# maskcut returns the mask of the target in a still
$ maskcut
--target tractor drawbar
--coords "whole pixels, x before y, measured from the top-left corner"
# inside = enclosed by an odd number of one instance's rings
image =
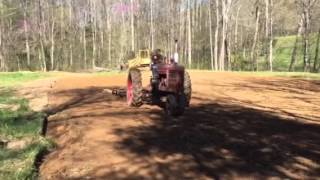
[[[126,97],[127,91],[124,89],[118,88],[114,88],[116,89],[112,89],[112,95],[116,96],[121,97],[121,98]]]

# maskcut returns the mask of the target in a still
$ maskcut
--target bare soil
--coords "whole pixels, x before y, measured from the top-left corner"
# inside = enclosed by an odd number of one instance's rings
[[[191,72],[191,76],[193,84],[193,96],[191,106],[182,117],[173,119],[166,116],[159,107],[145,106],[138,109],[127,107],[125,100],[111,95],[106,89],[111,89],[115,87],[123,87],[126,83],[126,76],[99,77],[90,75],[79,76],[69,75],[56,81],[49,94],[48,99],[52,115],[49,119],[47,133],[57,144],[56,150],[48,155],[40,169],[41,179],[185,179],[316,179],[320,178],[320,82],[289,78],[267,77],[258,77],[228,73]]]

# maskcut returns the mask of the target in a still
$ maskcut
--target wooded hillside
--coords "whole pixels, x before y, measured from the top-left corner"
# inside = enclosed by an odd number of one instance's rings
[[[57,70],[66,71],[75,71],[92,69],[96,67],[115,68],[126,61],[130,55],[140,49],[162,49],[166,56],[172,56],[174,49],[174,40],[179,39],[179,50],[181,62],[190,68],[206,69],[223,71],[228,70],[257,71],[268,70],[273,71],[305,71],[318,72],[320,64],[319,56],[320,24],[318,20],[320,16],[320,3],[316,0],[297,0],[293,1],[281,0],[277,1],[273,0],[107,0],[0,0],[0,71],[36,70],[47,71]]]

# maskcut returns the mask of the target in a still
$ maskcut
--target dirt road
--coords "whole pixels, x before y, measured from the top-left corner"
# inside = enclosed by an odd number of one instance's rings
[[[125,83],[125,77],[121,75],[112,77],[82,76],[69,76],[62,78],[55,83],[49,97],[50,105],[55,114],[49,118],[47,135],[57,142],[57,149],[47,156],[40,169],[42,179],[174,179],[246,179],[250,178],[265,179],[316,179],[320,177],[320,82],[285,78],[256,77],[226,73],[205,73],[191,72],[194,93],[191,106],[187,111],[184,116],[176,119],[167,118],[161,110],[156,107],[144,106],[140,109],[128,108],[124,99],[113,96],[107,92],[105,88],[122,87]]]

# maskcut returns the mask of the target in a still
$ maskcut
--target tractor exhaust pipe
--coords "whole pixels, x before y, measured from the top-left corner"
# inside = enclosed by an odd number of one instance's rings
[[[177,65],[179,63],[179,59],[178,48],[178,41],[176,38],[175,43],[175,50],[174,57],[174,61]]]

